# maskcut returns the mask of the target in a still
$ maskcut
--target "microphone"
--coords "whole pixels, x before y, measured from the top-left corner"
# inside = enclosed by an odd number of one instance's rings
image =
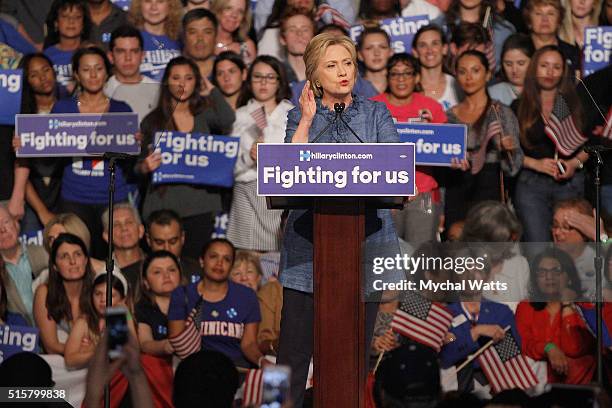
[[[343,110],[344,111],[345,107],[345,103],[338,103],[334,105],[334,109],[342,122],[350,131],[360,143],[364,143],[364,142],[354,131],[350,126],[344,119],[342,115]]]
[[[316,143],[319,139],[337,120],[340,114],[344,109],[346,104],[342,103],[335,103],[334,106],[334,110],[336,114],[333,120],[330,122],[328,124],[310,143]]]

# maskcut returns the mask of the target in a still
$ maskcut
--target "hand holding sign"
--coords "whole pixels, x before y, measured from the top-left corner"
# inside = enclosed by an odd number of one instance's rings
[[[147,174],[157,170],[161,164],[161,154],[159,151],[153,150],[153,146],[149,144],[148,149],[148,153],[147,157],[143,161],[141,165],[141,172]]]

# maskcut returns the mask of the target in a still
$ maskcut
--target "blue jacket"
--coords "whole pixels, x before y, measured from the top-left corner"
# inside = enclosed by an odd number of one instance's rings
[[[447,368],[462,362],[466,358],[488,342],[491,338],[481,337],[475,341],[471,337],[470,331],[472,327],[469,316],[465,313],[459,302],[448,304],[447,308],[453,313],[454,318],[449,331],[455,336],[456,340],[443,346],[440,353],[441,367]],[[514,315],[510,308],[504,304],[482,299],[480,311],[475,324],[484,324],[499,325],[502,329],[509,325],[513,335],[520,348],[520,337],[516,325]],[[476,359],[472,364],[476,367],[480,367]]]
[[[281,255],[281,270],[279,280],[284,287],[311,293],[313,292],[313,210],[295,210],[290,212],[284,234]],[[365,265],[364,265],[366,293],[372,293],[373,279],[382,279],[386,282],[396,282],[403,278],[402,272],[398,270],[387,271],[381,275],[372,275],[373,258],[383,256],[395,257],[399,252],[398,240],[389,210],[373,210],[366,214],[366,226]],[[357,135],[366,143],[399,143],[399,136],[390,113],[384,104],[353,95],[353,102],[344,110],[343,117]],[[337,121],[317,141],[321,143],[355,143],[359,142],[341,121]],[[335,113],[321,105],[321,100],[316,98],[317,110],[312,122],[309,133],[310,142],[333,120]],[[288,112],[285,143],[290,143],[299,123],[301,116],[301,110],[297,107]]]

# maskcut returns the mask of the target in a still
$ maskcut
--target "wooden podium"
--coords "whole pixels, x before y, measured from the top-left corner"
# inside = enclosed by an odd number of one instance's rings
[[[365,305],[363,297],[363,258],[365,238],[365,208],[401,208],[402,197],[326,198],[267,197],[269,208],[281,209],[314,208],[313,237],[314,293],[314,399],[316,408],[362,408],[365,404],[366,359],[365,328]]]

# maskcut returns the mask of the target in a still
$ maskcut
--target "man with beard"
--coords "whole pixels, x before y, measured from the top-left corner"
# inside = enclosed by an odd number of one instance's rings
[[[90,17],[92,23],[89,40],[106,48],[111,38],[111,33],[119,27],[127,23],[127,14],[120,8],[108,0],[87,0]]]
[[[211,84],[208,80],[211,74],[215,57],[214,50],[218,23],[214,14],[206,9],[194,9],[185,14],[182,21],[184,50],[183,55],[191,59],[197,64],[203,79],[203,87],[211,88]]]

